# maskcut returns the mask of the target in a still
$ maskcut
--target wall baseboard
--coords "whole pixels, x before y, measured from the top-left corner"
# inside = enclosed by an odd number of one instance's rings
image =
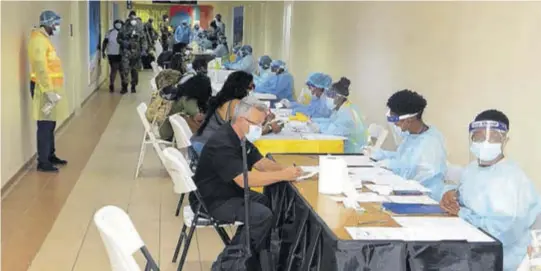
[[[34,153],[30,159],[22,165],[20,169],[1,187],[0,191],[0,195],[2,199],[9,194],[12,188],[14,188],[19,180],[33,168],[36,166],[37,153]],[[68,124],[72,121],[74,116],[75,116],[75,112],[72,112],[68,117],[55,131],[55,135],[59,135]],[[91,99],[107,80],[108,79],[104,79],[91,94],[86,97],[81,104],[81,108]]]

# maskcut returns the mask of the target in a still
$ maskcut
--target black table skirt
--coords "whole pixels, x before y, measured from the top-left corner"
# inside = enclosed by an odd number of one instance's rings
[[[265,187],[264,193],[269,197],[275,218],[271,234],[270,250],[276,265],[276,270],[303,270],[342,271],[357,270],[366,271],[375,270],[390,271],[429,270],[452,271],[463,271],[472,270],[487,271],[492,270],[499,271],[503,269],[503,254],[501,242],[483,243],[474,243],[462,241],[427,242],[411,242],[386,240],[382,241],[339,240],[292,185],[284,182]]]

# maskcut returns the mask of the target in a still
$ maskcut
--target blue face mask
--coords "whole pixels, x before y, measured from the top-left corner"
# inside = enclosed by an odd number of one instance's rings
[[[262,135],[262,129],[260,126],[254,125],[250,125],[249,127],[249,131],[246,135],[246,139],[251,142],[253,143],[259,139]]]

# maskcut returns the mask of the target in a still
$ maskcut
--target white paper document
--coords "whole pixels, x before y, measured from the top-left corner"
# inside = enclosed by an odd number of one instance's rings
[[[356,196],[355,195],[355,200],[360,203],[374,203],[387,201],[385,197],[371,192],[358,192]],[[336,202],[343,202],[346,197],[344,196],[329,196],[329,198]]]
[[[348,166],[366,166],[370,167],[374,166],[375,162],[374,162],[369,158],[371,157],[360,155],[337,155],[335,156],[343,158],[346,162]]]
[[[405,196],[401,196],[389,195],[391,196],[387,196],[387,198],[390,202],[397,203],[402,203],[423,204],[437,204],[439,203],[428,196],[424,195],[420,196],[408,196],[410,195]]]
[[[350,235],[355,240],[393,240],[416,241],[430,241],[461,240],[472,242],[493,242],[494,240],[479,230],[472,227],[468,228],[466,227],[458,229],[447,227],[445,229],[428,227],[404,227],[400,228],[382,227],[346,227],[346,229]]]
[[[483,232],[459,217],[393,217],[393,219],[405,229],[410,229],[410,240],[432,241],[436,240],[466,240],[470,242],[493,242],[494,240]]]
[[[392,187],[391,186],[383,185],[366,185],[367,188],[373,192],[374,192],[381,195],[390,195],[393,191]]]
[[[354,168],[348,168],[351,179],[355,181],[360,180],[369,181],[373,181],[379,178],[385,178],[384,175],[393,175],[393,173],[387,170],[382,168],[372,167],[358,167]]]

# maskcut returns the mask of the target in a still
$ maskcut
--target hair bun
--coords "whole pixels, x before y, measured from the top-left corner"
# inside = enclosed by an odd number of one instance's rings
[[[351,84],[350,80],[345,77],[341,77],[338,83],[346,88],[349,88],[350,84]]]

